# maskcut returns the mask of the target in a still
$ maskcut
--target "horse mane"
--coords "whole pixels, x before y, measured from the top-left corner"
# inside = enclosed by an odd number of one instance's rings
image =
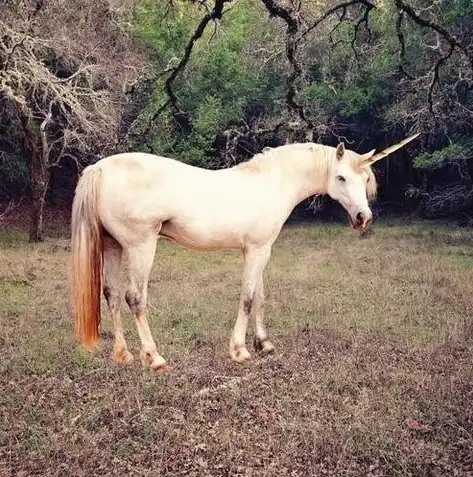
[[[258,172],[264,169],[270,163],[279,156],[280,157],[285,156],[289,159],[290,154],[302,149],[308,151],[315,152],[316,149],[322,149],[325,151],[331,147],[319,144],[311,143],[296,143],[294,144],[288,144],[280,146],[274,148],[270,147],[266,147],[259,153],[258,153],[250,159],[233,166],[232,169],[247,171],[250,173]],[[321,162],[325,162],[325,156],[324,158],[320,158]]]
[[[368,174],[369,178],[369,181],[367,185],[367,195],[369,200],[372,200],[376,198],[377,192],[377,182],[376,177],[373,170],[372,170],[371,166],[369,166],[365,169]]]
[[[294,167],[294,163],[289,160],[293,158],[292,154],[299,151],[311,152],[321,171],[331,166],[330,158],[334,156],[334,147],[316,143],[296,143],[281,146],[274,148],[266,147],[252,158],[236,165],[231,168],[249,173],[257,173],[265,169],[273,160],[277,160],[278,157],[287,160],[287,167]],[[370,165],[364,168],[368,175],[369,179],[367,186],[367,195],[370,200],[376,198],[377,186],[376,177]],[[358,171],[360,166],[357,153],[350,157],[350,163],[353,168]]]
[[[260,153],[258,153],[250,159],[246,161],[240,163],[232,167],[232,169],[239,170],[251,173],[259,172],[263,168],[261,163],[264,156],[268,156],[274,149],[266,146]]]

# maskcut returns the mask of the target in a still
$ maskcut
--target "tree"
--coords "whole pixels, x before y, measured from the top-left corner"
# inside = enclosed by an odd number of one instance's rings
[[[34,1],[9,0],[2,12],[2,26],[6,33],[0,39],[0,173],[9,179],[0,184],[0,195],[8,197],[12,188],[23,188],[25,171],[30,170],[30,191],[41,199],[50,173],[69,160],[87,163],[114,150],[141,150],[174,157],[204,167],[223,167],[245,160],[263,148],[291,142],[312,140],[333,145],[342,140],[358,151],[385,146],[414,131],[422,133],[421,139],[397,156],[377,165],[381,201],[404,208],[436,202],[444,195],[451,207],[421,207],[425,211],[465,209],[469,201],[467,177],[473,174],[468,136],[473,135],[473,5],[470,0],[361,0],[326,0],[318,3],[299,0],[113,0]],[[430,154],[438,150],[450,156],[433,167],[433,161],[412,160],[412,156]],[[72,107],[71,97],[78,101],[80,108]],[[459,182],[463,188],[448,189]]]
[[[190,40],[182,48],[184,54],[169,63],[156,87],[136,136],[135,145],[143,144],[139,136],[146,137],[146,146],[150,151],[168,152],[192,159],[198,164],[219,166],[244,159],[263,147],[296,140],[315,140],[330,143],[345,139],[358,148],[386,145],[414,131],[422,131],[422,149],[432,150],[447,146],[451,140],[458,141],[472,132],[473,96],[473,34],[469,26],[473,17],[473,4],[466,0],[441,0],[434,5],[424,0],[390,0],[379,2],[368,0],[340,0],[315,3],[296,0],[272,0],[227,2],[205,0],[200,2],[188,2],[189,17],[186,24]],[[386,197],[400,199],[409,182],[423,180],[405,152],[405,160],[387,161],[381,165],[380,175]],[[232,51],[228,39],[249,21],[253,27],[242,38],[236,58],[229,61]],[[240,90],[246,76],[251,84],[263,84],[266,94],[259,102],[253,88],[248,96]],[[186,2],[166,2],[168,19],[178,9],[185,10]],[[234,92],[231,106],[226,99],[226,90]],[[190,25],[201,9],[202,14],[194,22],[194,31]],[[268,73],[255,78],[254,70]],[[252,65],[238,74],[246,64]],[[234,107],[241,98],[240,108]]]
[[[118,139],[119,124],[124,103],[124,87],[127,81],[132,81],[140,65],[135,56],[128,56],[127,44],[112,12],[106,2],[56,0],[46,3],[38,2],[34,5],[21,2],[13,2],[8,5],[0,23],[2,34],[0,41],[0,85],[1,103],[11,116],[12,129],[21,132],[23,153],[26,157],[29,171],[29,184],[32,207],[31,214],[30,241],[40,241],[43,237],[43,209],[52,169],[60,166],[64,160],[69,159],[77,163],[84,162],[88,154],[112,150]]]

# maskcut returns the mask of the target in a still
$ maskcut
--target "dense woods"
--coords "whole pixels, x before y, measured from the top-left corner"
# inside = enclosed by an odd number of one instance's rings
[[[472,220],[473,186],[473,5],[470,0],[360,0],[310,1],[296,0],[97,0],[0,0],[0,181],[1,215],[21,201],[32,205],[31,240],[42,239],[42,209],[46,200],[69,202],[81,167],[115,151],[138,150],[174,157],[202,167],[219,168],[245,160],[264,147],[299,141],[313,141],[333,145],[341,141],[359,153],[389,145],[414,132],[422,132],[420,139],[376,168],[381,190],[376,207],[384,212],[407,212],[430,218],[447,216],[468,225]],[[321,210],[327,201],[318,201]]]

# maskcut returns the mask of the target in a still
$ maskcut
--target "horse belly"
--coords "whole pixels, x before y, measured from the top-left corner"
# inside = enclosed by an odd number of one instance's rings
[[[186,247],[199,250],[234,249],[242,248],[244,244],[242,238],[241,231],[227,226],[221,227],[201,221],[172,219],[163,223],[161,228],[160,235],[173,240]]]
[[[184,187],[176,194],[170,220],[164,222],[162,227],[161,234],[178,242],[187,247],[203,250],[226,249],[242,249],[251,244],[258,246],[267,243],[279,231],[281,223],[280,214],[274,207],[274,202],[270,194],[261,192],[262,187],[259,183],[231,181],[225,178],[217,182],[201,182],[198,188]]]

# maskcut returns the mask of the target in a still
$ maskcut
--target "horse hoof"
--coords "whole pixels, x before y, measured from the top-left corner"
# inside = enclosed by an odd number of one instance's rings
[[[151,366],[151,369],[156,372],[164,374],[169,372],[171,368],[165,362],[164,364],[160,364],[156,366]]]
[[[261,356],[265,356],[274,352],[275,348],[273,344],[266,338],[267,339],[262,340],[256,337],[255,336],[254,345],[255,349],[260,355]]]
[[[120,365],[124,365],[132,363],[134,359],[133,355],[125,348],[116,348],[113,352],[112,358],[115,362],[116,363]]]
[[[237,350],[232,352],[231,351],[231,356],[232,360],[239,363],[243,363],[250,360],[251,359],[251,355],[245,347],[242,347]]]
[[[156,371],[162,372],[167,371],[168,367],[165,359],[155,352],[145,352],[141,351],[141,357],[142,365],[150,368]]]
[[[267,340],[262,344],[262,348],[259,353],[260,353],[261,356],[265,356],[274,353],[275,349],[274,345],[270,342]]]
[[[259,353],[261,357],[263,357],[274,353],[275,349],[273,345],[265,347]]]

